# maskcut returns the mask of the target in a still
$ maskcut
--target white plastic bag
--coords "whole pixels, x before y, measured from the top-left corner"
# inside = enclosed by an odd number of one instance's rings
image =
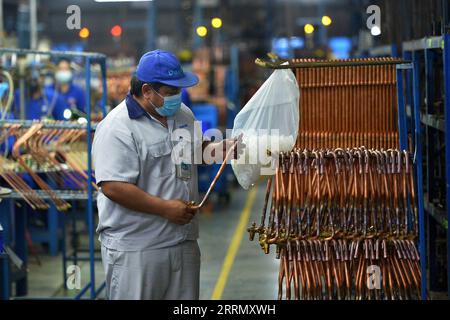
[[[268,152],[275,154],[281,151],[289,151],[294,147],[297,136],[299,124],[299,99],[300,94],[296,78],[290,69],[275,70],[238,114],[234,121],[232,136],[236,137],[243,132],[243,141],[246,147],[240,159],[231,161],[232,168],[239,183],[246,190],[257,181],[260,175],[269,174],[262,169],[270,167]]]

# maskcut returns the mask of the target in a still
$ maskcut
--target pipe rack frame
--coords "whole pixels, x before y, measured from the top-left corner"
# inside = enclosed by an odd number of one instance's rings
[[[344,67],[348,66],[371,65],[396,65],[396,77],[397,99],[399,142],[399,146],[401,150],[408,150],[409,145],[408,140],[408,130],[412,130],[412,139],[415,151],[415,155],[413,163],[415,172],[416,181],[419,227],[419,247],[421,276],[421,299],[425,301],[428,297],[428,290],[426,272],[425,220],[424,205],[423,180],[423,175],[422,166],[417,164],[422,164],[422,145],[420,139],[421,132],[420,129],[420,116],[413,119],[415,124],[412,128],[408,123],[406,103],[412,85],[414,85],[413,108],[416,112],[413,113],[418,114],[420,97],[416,89],[418,85],[418,66],[415,60],[412,61],[406,57],[400,58],[393,57],[382,61],[378,60],[366,61],[360,58],[344,60],[317,61],[293,63],[288,60],[280,60],[276,61],[273,56],[269,55],[272,61],[265,61],[259,58],[255,60],[256,64],[262,67],[270,69],[288,69],[307,68],[334,67],[339,66]],[[434,39],[431,41],[424,41],[420,42],[429,45],[436,46],[441,43],[440,39]],[[447,173],[450,181],[450,160],[448,164],[449,169]],[[450,58],[449,56],[448,66],[450,69]],[[450,79],[449,82],[449,90],[446,92],[450,92]],[[447,184],[450,191],[450,184]],[[450,135],[448,144],[450,144]],[[448,196],[450,200],[449,192]]]
[[[63,58],[81,58],[84,63],[84,78],[86,91],[87,111],[87,124],[78,128],[86,128],[88,162],[87,160],[88,175],[87,206],[88,226],[89,248],[89,268],[90,280],[73,299],[80,300],[89,292],[89,299],[95,299],[105,287],[105,282],[96,289],[95,280],[95,263],[96,261],[94,249],[94,211],[93,213],[94,198],[92,172],[92,159],[91,155],[92,143],[92,138],[90,133],[96,129],[91,122],[91,88],[90,84],[91,80],[91,65],[97,62],[100,66],[102,78],[102,90],[101,109],[104,117],[106,114],[106,102],[107,98],[106,87],[106,55],[98,53],[86,52],[58,51],[42,51],[22,49],[4,48],[0,48],[0,57],[6,54],[11,54],[20,56],[33,55],[40,55]],[[66,285],[67,276],[66,273],[66,259],[64,250],[63,255],[63,264],[64,286]],[[9,282],[9,272],[4,272],[3,277],[3,282]],[[62,124],[61,127],[66,128],[72,128],[79,126],[70,124]],[[1,126],[7,125],[8,121],[0,123]],[[31,125],[27,121],[23,121],[23,125]],[[10,295],[4,295],[3,299],[9,299]],[[46,126],[53,126],[56,124],[46,124]],[[72,198],[77,200],[77,197]]]

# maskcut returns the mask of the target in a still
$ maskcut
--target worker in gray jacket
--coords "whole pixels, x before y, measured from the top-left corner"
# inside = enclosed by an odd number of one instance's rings
[[[99,223],[97,230],[101,244],[102,258],[106,275],[107,299],[199,299],[200,250],[197,243],[198,233],[198,223],[195,210],[189,203],[198,200],[197,171],[195,163],[175,163],[173,153],[181,138],[192,147],[192,152],[202,152],[206,145],[222,153],[233,145],[234,140],[226,139],[219,142],[203,142],[192,112],[181,101],[181,88],[193,86],[198,83],[197,75],[183,71],[177,58],[172,53],[156,50],[143,55],[131,80],[131,89],[125,100],[112,110],[97,127],[92,148],[96,182],[100,187],[98,198]],[[189,133],[188,138],[178,137],[176,133],[180,128]]]

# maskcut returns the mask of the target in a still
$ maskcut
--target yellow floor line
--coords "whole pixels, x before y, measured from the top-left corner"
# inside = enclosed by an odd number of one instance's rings
[[[234,233],[225,258],[223,263],[219,277],[217,281],[212,295],[210,300],[220,300],[222,296],[224,289],[228,279],[229,274],[234,262],[237,253],[247,226],[257,191],[256,185],[249,192],[245,205],[240,217],[239,223]]]

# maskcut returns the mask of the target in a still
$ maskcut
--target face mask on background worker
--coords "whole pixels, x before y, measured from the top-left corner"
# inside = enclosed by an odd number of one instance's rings
[[[69,70],[60,70],[56,72],[55,75],[56,82],[60,84],[64,84],[69,83],[72,79],[72,72]]]
[[[158,107],[150,100],[148,100],[158,114],[165,117],[172,116],[180,109],[182,100],[181,96],[181,92],[175,95],[167,96],[163,96],[157,92],[157,91],[152,88],[152,89],[157,95],[163,99],[163,105],[159,107]]]

